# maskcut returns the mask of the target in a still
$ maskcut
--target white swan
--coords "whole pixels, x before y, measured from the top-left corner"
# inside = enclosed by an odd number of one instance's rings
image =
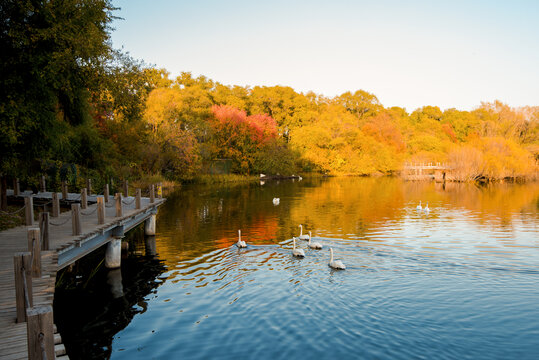
[[[273,204],[275,205],[279,205],[280,201],[280,198],[273,198]]]
[[[305,257],[305,254],[303,249],[296,249],[296,239],[297,238],[293,237],[293,246],[292,255],[296,257]]]
[[[238,230],[238,232],[239,238],[237,243],[236,244],[237,247],[240,248],[246,248],[247,246],[246,242],[241,240],[241,230]]]
[[[422,210],[421,202],[421,200],[419,204],[416,208],[418,210]]]
[[[309,231],[309,241],[308,246],[312,249],[322,249],[322,244],[318,242],[311,242],[311,239],[312,233],[313,232]]]
[[[330,248],[330,261],[328,265],[332,268],[337,269],[343,270],[346,269],[345,265],[339,260],[334,261],[333,258],[333,250],[334,249]]]
[[[428,200],[427,203],[423,210],[426,212],[429,212],[430,210],[430,209],[428,205]]]
[[[303,228],[301,224],[299,225],[300,229],[300,234],[298,238],[302,240],[308,240],[309,238],[310,237],[306,234],[304,235],[302,231]]]

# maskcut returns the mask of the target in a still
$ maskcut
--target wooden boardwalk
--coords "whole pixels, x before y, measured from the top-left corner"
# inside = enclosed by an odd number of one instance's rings
[[[34,305],[52,305],[53,301],[57,271],[110,241],[113,234],[117,236],[139,224],[157,211],[157,207],[163,204],[165,199],[156,198],[152,204],[149,198],[141,198],[141,209],[135,209],[135,201],[133,197],[123,198],[123,213],[121,217],[116,217],[115,203],[113,198],[105,206],[105,224],[98,225],[96,204],[89,205],[87,209],[82,210],[81,223],[82,231],[80,235],[72,236],[71,211],[61,213],[59,217],[51,217],[49,223],[49,251],[42,251],[42,277],[32,279]],[[14,268],[14,253],[28,251],[27,233],[29,228],[36,228],[38,224],[32,226],[21,226],[0,232],[0,359],[5,360],[28,359],[27,332],[27,322],[16,323],[16,310]],[[57,356],[66,352],[62,345],[58,343],[55,347]],[[61,342],[60,337],[55,334],[55,343]],[[70,198],[76,199],[79,194],[70,194]],[[122,233],[117,234],[120,228]]]

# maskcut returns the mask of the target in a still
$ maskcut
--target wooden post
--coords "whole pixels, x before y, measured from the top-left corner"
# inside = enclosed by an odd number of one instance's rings
[[[53,323],[53,313],[52,306],[48,305],[30,307],[26,312],[27,316],[27,329],[28,359],[30,360],[51,360],[55,359]]]
[[[32,196],[28,196],[24,198],[25,202],[25,221],[27,226],[29,226],[33,225],[34,218],[33,205],[33,198]]]
[[[59,200],[58,193],[54,192],[52,194],[52,217],[58,217],[60,213],[60,204]]]
[[[137,209],[141,209],[141,189],[139,188],[136,189],[136,193],[135,208]]]
[[[116,193],[115,197],[116,203],[116,217],[120,217],[123,216],[122,201],[122,194],[120,193]]]
[[[18,323],[26,321],[26,308],[33,306],[32,285],[30,273],[31,263],[30,265],[31,258],[31,254],[27,252],[23,252],[21,253],[15,253],[14,258],[15,281],[16,303],[16,307],[17,321]],[[26,289],[25,286],[25,277],[26,279]],[[28,306],[26,305],[28,300]]]
[[[87,189],[85,188],[84,187],[81,191],[81,207],[82,209],[86,209],[88,205],[87,204]]]
[[[47,251],[45,250],[49,250],[50,245],[49,244],[49,213],[47,212],[43,212],[41,213],[40,214],[39,225],[41,233],[42,238],[41,249]]]
[[[71,204],[72,214],[71,213],[72,219],[72,235],[76,236],[81,234],[81,219],[80,208],[80,204],[76,203],[77,204]]]
[[[104,197],[100,196],[98,196],[97,199],[97,211],[98,223],[99,225],[104,224],[105,220],[105,208]]]
[[[7,211],[7,177],[3,174],[0,178],[1,185],[0,188],[1,188],[0,193],[0,210],[5,211]]]
[[[13,181],[14,194],[15,196],[19,196],[20,194],[20,188],[19,179],[17,178],[16,177]]]
[[[67,200],[68,194],[68,187],[66,181],[62,181],[62,198],[63,200]]]
[[[109,201],[109,185],[107,184],[105,184],[104,189],[104,197],[105,203],[108,203]]]
[[[45,191],[46,193],[46,185],[45,176],[43,175],[41,175],[40,180],[40,192],[44,193]]]
[[[27,232],[28,246],[28,250],[31,254],[33,261],[31,265],[31,273],[33,277],[41,277],[41,255],[40,232],[40,228],[29,228]]]
[[[150,194],[150,203],[154,203],[155,199],[154,185],[152,185],[154,184],[150,185],[150,190],[149,188]]]
[[[128,187],[128,180],[124,180],[124,197],[128,197],[129,196],[128,193],[129,188]]]
[[[89,177],[87,180],[87,194],[90,195],[91,195],[92,189],[92,181]]]

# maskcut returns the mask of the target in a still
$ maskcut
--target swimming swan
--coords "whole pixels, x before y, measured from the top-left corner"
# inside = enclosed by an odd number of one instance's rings
[[[422,210],[421,202],[421,200],[419,204],[416,208],[418,210]]]
[[[305,253],[304,253],[303,249],[296,249],[296,239],[297,238],[293,237],[293,248],[292,255],[296,257],[305,257]]]
[[[429,206],[428,205],[428,201],[427,204],[423,210],[426,212],[429,212],[430,210]]]
[[[303,229],[301,224],[299,225],[300,229],[300,234],[298,238],[302,240],[308,240],[309,238],[309,237],[306,233],[305,236],[302,232],[302,228]]]
[[[244,240],[243,242],[241,239],[241,230],[238,230],[238,232],[239,238],[237,243],[236,244],[237,247],[240,248],[246,248],[247,246],[247,245]]]
[[[273,204],[275,205],[279,205],[280,201],[280,198],[273,198]]]
[[[332,268],[337,269],[343,270],[346,269],[345,265],[339,260],[334,261],[333,258],[333,250],[334,249],[330,248],[330,261],[328,265]]]
[[[318,242],[311,242],[311,239],[312,233],[313,232],[309,231],[309,241],[308,246],[312,249],[322,249],[322,244]]]

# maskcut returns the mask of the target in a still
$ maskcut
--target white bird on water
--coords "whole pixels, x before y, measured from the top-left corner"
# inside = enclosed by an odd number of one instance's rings
[[[333,250],[334,249],[330,248],[330,261],[328,265],[332,268],[342,270],[346,269],[345,265],[339,260],[334,261],[333,258]]]
[[[292,255],[296,257],[301,257],[301,258],[305,257],[305,253],[304,253],[303,249],[296,249],[296,239],[297,238],[293,237],[293,248]]]
[[[311,242],[311,239],[312,233],[313,232],[309,231],[309,241],[308,246],[312,249],[322,249],[322,244],[318,242]]]
[[[238,230],[238,232],[239,238],[237,243],[236,244],[237,247],[240,248],[246,248],[247,246],[246,242],[241,240],[241,230]]]
[[[309,238],[310,237],[306,234],[304,235],[302,231],[303,228],[301,224],[299,225],[300,229],[300,234],[298,238],[302,240],[308,240]]]
[[[422,210],[421,202],[421,200],[419,204],[416,208],[418,210]]]
[[[280,201],[280,198],[273,198],[273,204],[275,205],[279,205]]]
[[[426,212],[430,212],[430,209],[428,205],[428,201],[424,209],[422,209]]]

